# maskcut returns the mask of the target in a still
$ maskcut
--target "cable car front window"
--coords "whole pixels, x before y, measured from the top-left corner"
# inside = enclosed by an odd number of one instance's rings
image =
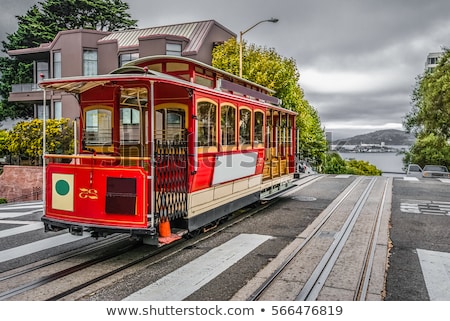
[[[140,144],[140,114],[139,110],[132,108],[121,108],[120,113],[120,127],[121,125],[120,136],[121,144]]]
[[[144,136],[143,129],[141,126],[143,114],[147,107],[148,97],[147,89],[144,87],[126,87],[121,89],[120,106],[120,137],[121,145],[134,145],[139,144],[144,141]]]
[[[112,111],[107,109],[101,108],[97,108],[86,111],[85,117],[86,121],[84,143],[89,146],[90,145],[112,145]]]

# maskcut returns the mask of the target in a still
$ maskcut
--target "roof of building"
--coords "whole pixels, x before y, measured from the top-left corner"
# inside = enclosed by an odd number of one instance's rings
[[[81,32],[103,33],[106,35],[98,41],[99,43],[113,41],[118,41],[118,48],[138,47],[140,38],[150,37],[171,36],[179,38],[183,38],[187,40],[187,44],[183,51],[185,54],[190,53],[196,53],[201,47],[208,33],[213,26],[217,26],[236,37],[236,34],[231,31],[214,20],[206,20],[202,21],[176,24],[171,25],[147,28],[139,29],[133,29],[110,32],[105,32],[87,29],[65,30],[60,32],[51,43],[42,44],[38,47],[13,50],[9,50],[8,53],[11,56],[17,56],[25,54],[41,53],[50,51],[53,44],[61,35],[66,33]]]
[[[169,36],[173,36],[181,38],[185,38],[188,42],[187,46],[184,48],[184,52],[197,52],[200,48],[209,30],[215,25],[234,35],[234,33],[213,20],[205,20],[207,21],[202,21],[186,23],[139,29],[135,29],[119,31],[115,31],[101,39],[99,42],[104,42],[117,40],[119,48],[134,47],[139,46],[139,39],[144,37]]]

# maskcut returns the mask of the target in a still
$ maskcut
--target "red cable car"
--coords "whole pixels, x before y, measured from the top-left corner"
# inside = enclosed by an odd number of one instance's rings
[[[86,230],[96,237],[116,233],[127,233],[135,237],[145,237],[156,240],[172,236],[174,231],[189,232],[214,222],[238,209],[280,192],[292,185],[295,168],[296,113],[280,107],[279,102],[268,89],[197,61],[181,57],[153,56],[136,60],[107,75],[43,80],[40,85],[43,89],[73,94],[78,100],[80,115],[75,125],[75,155],[46,155],[45,196],[45,210],[43,220],[47,232],[68,228],[72,234],[81,234]]]

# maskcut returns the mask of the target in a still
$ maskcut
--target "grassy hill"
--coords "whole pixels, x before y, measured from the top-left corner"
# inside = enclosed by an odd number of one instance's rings
[[[376,144],[378,145],[382,143],[386,145],[392,145],[396,146],[405,145],[409,146],[413,144],[415,139],[413,135],[409,134],[404,131],[392,129],[386,130],[381,130],[365,134],[347,138],[337,140],[332,143],[335,145],[348,145],[371,144]]]

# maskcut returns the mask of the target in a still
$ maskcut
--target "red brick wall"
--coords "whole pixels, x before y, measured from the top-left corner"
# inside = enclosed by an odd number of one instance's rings
[[[3,198],[10,202],[21,199],[19,201],[34,200],[38,198],[32,193],[39,189],[38,199],[42,199],[42,195],[41,191],[42,185],[42,167],[26,166],[5,165],[3,168],[3,174],[0,175],[0,198]]]

